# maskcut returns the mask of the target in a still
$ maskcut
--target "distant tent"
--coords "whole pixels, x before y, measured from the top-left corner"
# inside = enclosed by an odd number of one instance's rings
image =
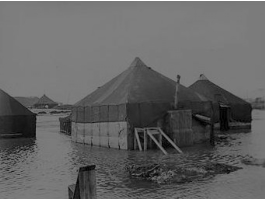
[[[155,126],[158,119],[163,117],[168,110],[172,109],[174,99],[176,83],[172,80],[146,66],[139,58],[135,58],[129,68],[75,104],[72,110],[72,140],[78,142],[102,146],[125,149],[132,149],[133,139],[132,131],[134,127],[140,127]],[[181,108],[189,108],[196,107],[199,111],[205,98],[180,84],[179,100]]]
[[[55,102],[49,98],[44,94],[38,101],[38,102],[34,104],[34,107],[37,108],[52,108],[58,105],[59,104]]]
[[[37,103],[39,99],[38,97],[14,97],[16,100],[20,102],[23,106],[28,107],[33,107],[35,103]]]
[[[201,74],[199,80],[192,84],[189,88],[198,93],[204,96],[209,100],[215,103],[215,121],[218,121],[222,114],[221,111],[227,107],[230,108],[229,115],[230,120],[238,121],[243,122],[251,122],[251,110],[252,112],[251,104],[238,97],[222,88],[216,85],[210,81],[203,74]]]
[[[26,108],[16,100],[12,97],[0,89],[0,137],[3,136],[20,135],[24,137],[35,137],[36,135],[36,114],[33,113]]]

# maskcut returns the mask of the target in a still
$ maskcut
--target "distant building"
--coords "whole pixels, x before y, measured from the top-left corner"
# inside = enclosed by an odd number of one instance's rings
[[[46,109],[50,108],[53,108],[59,104],[55,102],[49,98],[44,94],[38,101],[38,102],[34,104],[34,107],[37,108],[48,108]]]
[[[0,137],[36,137],[36,114],[33,113],[16,100],[12,97],[2,90],[0,88]]]
[[[28,108],[32,108],[34,105],[34,104],[38,102],[39,98],[37,97],[13,97],[24,106]]]

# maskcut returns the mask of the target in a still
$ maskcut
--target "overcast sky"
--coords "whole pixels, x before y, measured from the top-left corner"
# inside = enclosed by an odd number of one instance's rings
[[[181,74],[181,83],[187,87],[198,79],[199,75],[203,73],[213,82],[243,98],[250,97],[253,91],[264,89],[265,76],[264,59],[265,54],[264,29],[264,2],[0,2],[0,88],[4,90],[13,96],[42,96],[44,92],[53,100],[65,103],[75,103],[123,71],[127,69],[136,56],[140,57],[146,64],[155,70],[175,80],[177,74]]]

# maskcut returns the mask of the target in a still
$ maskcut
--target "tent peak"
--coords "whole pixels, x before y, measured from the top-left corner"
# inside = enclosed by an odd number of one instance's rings
[[[199,80],[208,80],[208,79],[204,74],[200,74]]]
[[[137,67],[146,66],[147,68],[147,65],[138,57],[136,57],[133,62],[132,62],[130,66],[133,67]]]

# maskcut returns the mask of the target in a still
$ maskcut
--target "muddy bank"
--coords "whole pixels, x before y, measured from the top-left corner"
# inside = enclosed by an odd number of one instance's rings
[[[130,175],[132,177],[141,178],[159,183],[160,184],[179,183],[183,183],[195,181],[200,180],[220,174],[227,174],[243,168],[234,166],[218,163],[205,163],[207,164],[196,165],[192,167],[187,167],[173,166],[171,167],[161,164],[135,165],[126,166],[126,170]]]

